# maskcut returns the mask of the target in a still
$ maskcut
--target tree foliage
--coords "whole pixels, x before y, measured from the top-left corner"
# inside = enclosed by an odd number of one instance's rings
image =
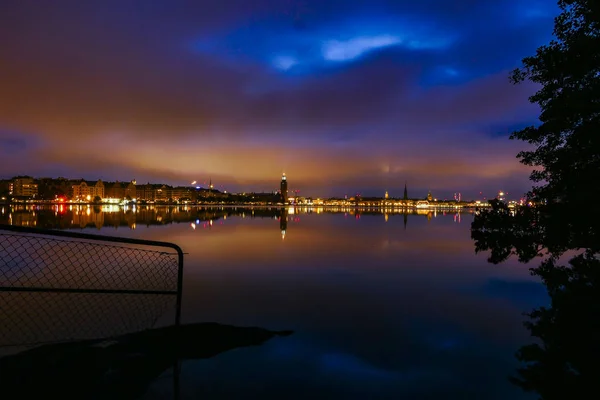
[[[560,15],[555,18],[554,41],[538,49],[536,55],[523,59],[523,67],[514,71],[511,78],[515,84],[527,80],[540,84],[540,90],[529,99],[540,105],[540,126],[526,128],[513,134],[511,138],[525,141],[533,145],[533,149],[519,152],[521,162],[535,168],[530,178],[537,184],[528,196],[538,203],[535,207],[522,207],[512,210],[500,202],[492,202],[491,209],[479,212],[470,228],[476,251],[490,251],[489,261],[496,264],[515,254],[523,263],[539,257],[544,258],[540,265],[531,269],[532,275],[538,276],[547,289],[551,304],[531,311],[525,325],[538,342],[524,346],[517,352],[517,358],[525,364],[511,380],[525,390],[537,392],[541,399],[583,399],[600,397],[599,375],[600,331],[600,212],[594,202],[598,197],[597,185],[600,180],[600,0],[559,0]],[[571,258],[567,266],[559,264],[567,254]]]
[[[554,40],[538,49],[535,55],[523,59],[523,66],[513,72],[511,79],[515,84],[527,80],[540,84],[541,89],[529,99],[541,107],[540,125],[528,127],[512,134],[511,138],[522,140],[534,145],[535,149],[518,153],[522,163],[536,168],[531,175],[532,181],[540,183],[529,195],[540,200],[561,200],[577,207],[590,199],[596,183],[600,178],[600,3],[596,0],[559,0],[561,12],[555,19]]]

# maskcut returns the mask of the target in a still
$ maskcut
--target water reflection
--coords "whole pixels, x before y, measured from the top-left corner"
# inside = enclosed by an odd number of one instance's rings
[[[509,210],[502,202],[493,202],[493,208],[478,215],[472,225],[472,237],[477,251],[490,251],[488,261],[495,264],[509,262],[511,256],[516,255],[519,261],[526,262],[536,259],[542,259],[541,263],[531,268],[531,274],[539,278],[546,288],[550,302],[527,313],[528,319],[524,324],[537,341],[533,343],[529,340],[518,350],[516,357],[523,363],[511,377],[511,382],[529,392],[535,392],[543,399],[574,399],[597,398],[600,391],[598,387],[600,346],[597,339],[600,332],[600,244],[599,238],[600,214],[596,209],[580,214],[580,207],[563,201],[533,208],[521,207],[514,211]]]
[[[485,269],[485,256],[474,254],[468,230],[473,216],[468,213],[418,211],[398,214],[394,210],[302,209],[146,207],[138,209],[103,211],[101,233],[175,242],[187,253],[185,258],[182,323],[211,321],[238,326],[261,326],[277,329],[293,329],[295,334],[283,341],[272,341],[259,348],[250,348],[224,354],[213,361],[200,360],[183,363],[182,398],[305,398],[318,396],[332,398],[527,398],[505,380],[517,364],[511,353],[529,337],[521,325],[521,311],[541,304],[546,296],[526,270],[509,261],[506,269]],[[54,227],[81,228],[71,224],[74,210],[10,210],[11,215],[36,212],[36,223]],[[147,395],[167,392],[168,380],[156,380]],[[95,232],[97,219],[84,226]]]
[[[93,206],[87,205],[60,205],[52,206],[35,205],[7,207],[0,216],[0,224],[53,229],[92,228],[100,229],[106,227],[135,229],[139,226],[164,225],[187,222],[193,231],[198,228],[211,228],[215,223],[223,224],[228,217],[271,218],[279,220],[282,237],[285,237],[288,221],[299,222],[302,215],[318,214],[336,214],[343,213],[346,217],[351,216],[359,220],[363,215],[382,216],[385,222],[401,215],[406,229],[409,215],[426,217],[428,221],[437,217],[437,211],[418,209],[413,210],[384,208],[353,208],[296,207],[280,208],[250,207],[209,207],[187,206],[144,206],[122,207],[114,205]],[[461,223],[461,213],[473,214],[472,209],[458,212],[442,212],[442,216],[453,215],[454,222]]]

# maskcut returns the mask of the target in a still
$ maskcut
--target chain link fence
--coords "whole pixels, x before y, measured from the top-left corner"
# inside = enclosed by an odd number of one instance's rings
[[[105,338],[154,327],[169,309],[174,310],[175,324],[180,320],[183,253],[179,247],[171,243],[92,235],[60,231],[41,230],[10,226],[0,226],[0,346],[18,346],[63,341]]]

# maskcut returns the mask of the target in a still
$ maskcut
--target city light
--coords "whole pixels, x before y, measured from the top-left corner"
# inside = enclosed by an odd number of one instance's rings
[[[284,205],[291,206],[290,212],[294,213],[294,207],[313,207],[317,214],[330,207],[373,207],[391,209],[443,209],[469,207],[491,207],[483,197],[483,201],[464,201],[460,192],[455,192],[453,198],[441,200],[433,197],[431,191],[420,193],[416,197],[408,197],[406,184],[404,184],[405,192],[403,198],[392,198],[387,190],[382,192],[381,197],[366,197],[358,191],[354,197],[328,198],[301,196],[298,189],[289,189],[287,175],[282,173],[279,190],[266,192],[245,192],[234,194],[224,190],[214,189],[211,179],[206,187],[174,186],[152,183],[137,185],[133,179],[129,183],[79,180],[69,181],[70,195],[64,196],[65,188],[58,193],[52,194],[52,200],[40,200],[54,204],[90,204],[99,200],[103,204],[113,204],[123,208],[135,204],[148,206],[155,205],[175,205],[181,204],[190,205],[233,206],[237,205],[268,206]],[[37,185],[34,178],[15,179],[11,184],[14,190],[27,190],[30,195],[28,199],[8,199],[14,203],[37,202]],[[503,201],[508,192],[499,191],[498,198]],[[65,184],[64,178],[58,178],[53,185]],[[199,181],[193,180],[190,184],[195,184]]]

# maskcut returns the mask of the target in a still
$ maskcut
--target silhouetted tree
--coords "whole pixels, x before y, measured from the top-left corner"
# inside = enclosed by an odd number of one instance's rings
[[[541,106],[540,125],[515,132],[510,138],[527,141],[535,146],[534,150],[521,152],[518,156],[524,164],[536,167],[530,178],[538,184],[527,196],[535,202],[534,207],[518,207],[512,210],[499,201],[491,201],[491,209],[480,211],[473,221],[471,232],[476,251],[490,251],[489,261],[496,264],[515,254],[522,263],[538,257],[544,258],[540,266],[530,269],[533,275],[540,277],[547,289],[550,299],[550,307],[541,307],[527,314],[531,319],[525,325],[540,342],[522,347],[516,357],[526,364],[511,381],[528,391],[536,391],[542,399],[578,399],[599,397],[600,357],[600,221],[598,209],[590,205],[597,197],[597,183],[600,179],[600,2],[593,0],[560,0],[561,13],[555,20],[555,39],[549,45],[540,47],[535,56],[525,58],[521,69],[513,71],[512,82],[528,80],[541,84],[541,89],[529,100]],[[558,265],[568,249],[576,253],[567,266]]]
[[[529,194],[534,198],[545,201],[561,201],[576,207],[588,203],[595,192],[594,184],[600,177],[600,4],[597,0],[559,0],[561,13],[555,20],[554,33],[555,39],[547,45],[538,48],[536,55],[523,59],[523,67],[514,71],[511,80],[516,83],[527,80],[540,84],[542,88],[529,99],[541,107],[540,126],[528,127],[512,134],[511,138],[527,141],[537,147],[533,151],[521,151],[518,156],[523,164],[538,167],[531,175],[533,182],[542,182]]]

